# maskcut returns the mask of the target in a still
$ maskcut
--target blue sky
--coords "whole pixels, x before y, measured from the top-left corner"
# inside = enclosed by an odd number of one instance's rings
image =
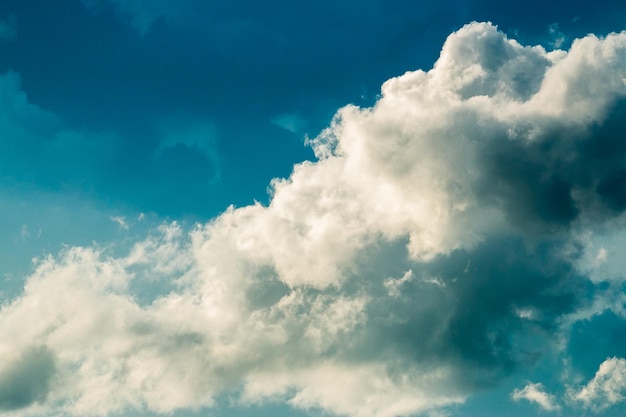
[[[574,2],[506,2],[467,0],[429,5],[409,0],[340,2],[153,0],[0,0],[0,374],[0,412],[10,416],[66,415],[139,416],[446,416],[450,417],[556,415],[611,416],[626,412],[625,284],[626,166],[626,4],[620,1]]]

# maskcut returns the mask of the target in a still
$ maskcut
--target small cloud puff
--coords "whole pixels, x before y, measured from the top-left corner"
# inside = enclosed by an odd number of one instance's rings
[[[110,220],[118,225],[120,229],[127,230],[129,230],[129,226],[124,216],[112,216],[111,215]]]
[[[511,398],[515,401],[519,401],[523,399],[535,403],[543,409],[547,411],[556,411],[560,409],[560,405],[557,404],[554,396],[545,392],[543,385],[540,383],[530,383],[522,389],[515,389],[511,395]]]

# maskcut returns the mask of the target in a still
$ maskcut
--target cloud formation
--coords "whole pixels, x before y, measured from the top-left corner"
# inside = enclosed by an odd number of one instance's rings
[[[552,336],[570,316],[591,303],[590,282],[578,262],[582,255],[578,238],[621,216],[626,206],[624,190],[618,185],[626,170],[626,143],[622,138],[626,90],[626,33],[577,40],[568,52],[522,46],[487,23],[471,23],[449,36],[432,70],[409,72],[384,83],[380,100],[371,108],[343,107],[323,134],[310,141],[319,160],[296,165],[290,178],[273,180],[271,204],[229,209],[212,221],[187,232],[176,224],[165,225],[135,246],[128,255],[115,257],[100,248],[68,248],[58,256],[41,259],[21,295],[0,310],[0,349],[9,354],[3,375],[16,375],[32,346],[46,346],[48,383],[26,387],[24,398],[5,407],[26,409],[35,402],[72,415],[104,415],[132,408],[166,413],[179,408],[211,406],[220,393],[232,393],[240,402],[285,401],[295,407],[361,417],[391,417],[418,413],[462,402],[465,398],[536,362],[544,351],[558,348]],[[537,384],[517,393],[546,407],[556,407]]]
[[[593,379],[579,390],[571,390],[569,394],[571,399],[582,403],[585,407],[597,412],[607,409],[625,400],[626,388],[626,360],[614,357],[606,360],[601,364]]]
[[[546,393],[542,384],[538,383],[530,383],[522,389],[518,389],[514,390],[511,396],[514,401],[519,401],[523,399],[537,404],[543,409],[547,411],[555,411],[560,409],[560,407],[557,403],[553,395]]]

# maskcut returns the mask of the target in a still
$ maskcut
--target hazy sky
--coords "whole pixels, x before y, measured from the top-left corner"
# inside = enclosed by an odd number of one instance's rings
[[[427,4],[406,0],[269,1],[153,0],[0,0],[0,414],[10,416],[222,416],[478,417],[550,415],[612,416],[626,413],[626,34],[626,5],[623,1],[567,2],[464,0]]]

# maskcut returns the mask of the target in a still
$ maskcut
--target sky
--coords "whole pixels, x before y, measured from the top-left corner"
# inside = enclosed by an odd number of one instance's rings
[[[592,2],[460,0],[429,4],[407,0],[272,1],[230,0],[0,0],[0,414],[12,417],[48,416],[383,417],[614,416],[626,413],[626,31],[626,2],[606,0]]]

